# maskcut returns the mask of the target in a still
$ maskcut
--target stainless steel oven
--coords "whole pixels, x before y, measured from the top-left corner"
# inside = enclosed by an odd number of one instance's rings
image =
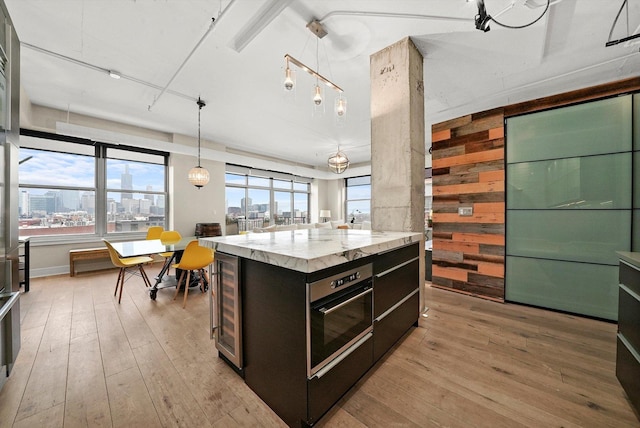
[[[320,377],[359,346],[372,336],[373,324],[373,309],[372,264],[367,264],[308,284],[309,305],[307,311],[307,363],[308,377]]]

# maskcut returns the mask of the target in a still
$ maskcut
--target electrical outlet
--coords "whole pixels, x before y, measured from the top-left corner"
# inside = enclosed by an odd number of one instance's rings
[[[473,214],[473,207],[460,207],[459,206],[458,211],[459,216],[472,216]]]

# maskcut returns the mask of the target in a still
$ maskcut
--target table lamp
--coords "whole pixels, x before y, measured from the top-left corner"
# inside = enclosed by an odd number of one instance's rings
[[[320,215],[319,215],[322,221],[324,222],[328,221],[331,217],[331,211],[329,210],[320,210]]]

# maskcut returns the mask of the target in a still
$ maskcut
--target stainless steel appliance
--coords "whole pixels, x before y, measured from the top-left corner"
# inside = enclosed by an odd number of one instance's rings
[[[308,291],[309,301],[307,319],[307,357],[308,379],[321,377],[372,336],[373,324],[373,290],[372,275],[373,269],[371,263],[319,280],[308,285]]]
[[[209,287],[211,335],[215,334],[216,346],[220,357],[226,360],[240,373],[243,367],[242,348],[242,332],[240,278],[241,273],[239,257],[217,252],[215,256],[215,282],[212,277],[213,286]],[[216,313],[214,317],[214,307],[212,296],[214,285],[216,298]]]
[[[20,329],[19,302],[20,292],[12,292],[10,293],[0,293],[0,388],[3,386],[9,375],[17,357],[18,352],[20,348]]]
[[[18,161],[19,151],[20,49],[20,44],[7,11],[4,1],[0,1],[0,290],[5,289],[0,296],[0,388],[10,372],[20,347],[19,298],[20,294],[19,273],[18,198]]]

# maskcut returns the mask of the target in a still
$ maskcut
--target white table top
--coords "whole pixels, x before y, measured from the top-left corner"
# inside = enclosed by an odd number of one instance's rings
[[[282,267],[301,272],[309,273],[351,261],[360,258],[379,253],[420,241],[423,237],[423,233],[405,232],[388,232],[364,230],[318,229],[283,231],[265,233],[255,233],[217,237],[199,238],[200,245],[209,247],[221,252]]]
[[[174,242],[163,242],[159,239],[151,240],[140,240],[117,242],[113,242],[111,243],[115,250],[119,253],[121,257],[131,257],[159,253],[184,250],[189,242],[198,239],[192,236],[193,237],[183,237],[180,241]]]

